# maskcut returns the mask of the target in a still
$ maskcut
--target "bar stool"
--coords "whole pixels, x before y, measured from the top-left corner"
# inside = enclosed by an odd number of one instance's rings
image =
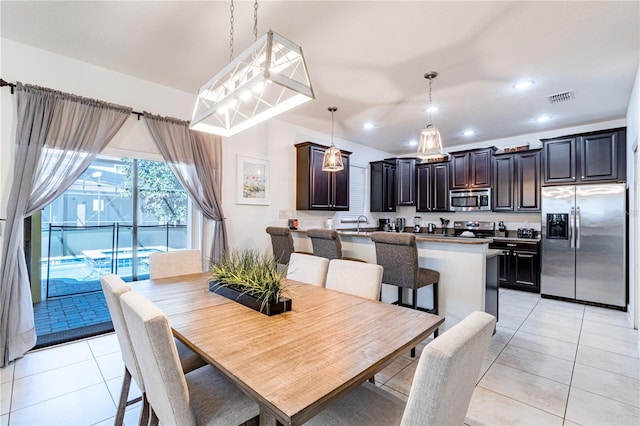
[[[324,257],[330,260],[335,259],[339,259],[363,262],[363,260],[353,258],[343,257],[341,243],[337,231],[329,229],[314,228],[314,229],[307,229],[307,236],[312,240],[313,255],[317,256]]]
[[[420,268],[418,264],[418,255],[415,235],[407,233],[373,232],[370,239],[375,243],[377,263],[384,267],[383,278],[383,283],[398,286],[398,301],[393,303],[438,315],[438,298],[439,272],[425,268]],[[428,309],[417,306],[418,288],[433,285],[433,309]],[[412,305],[403,303],[403,288],[412,289]],[[415,357],[415,347],[411,351],[411,356]],[[434,333],[434,337],[438,337],[438,329]]]
[[[281,264],[289,264],[290,255],[295,251],[294,246],[293,238],[289,229],[285,227],[276,227],[270,226],[266,228],[266,232],[271,236],[272,245],[274,258]]]

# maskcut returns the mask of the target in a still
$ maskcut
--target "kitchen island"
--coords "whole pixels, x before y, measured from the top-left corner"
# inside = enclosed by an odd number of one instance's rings
[[[420,233],[416,235],[420,267],[429,268],[440,272],[439,297],[440,315],[445,317],[445,322],[439,330],[447,330],[475,310],[485,311],[487,259],[493,257],[498,252],[487,248],[492,238],[468,238],[445,235]],[[376,263],[375,244],[370,240],[370,232],[338,231],[344,256],[360,259],[372,263]],[[297,251],[313,252],[311,242],[303,230],[292,232]],[[418,306],[431,308],[432,304],[432,292],[428,287],[419,290]],[[397,298],[397,287],[383,284],[382,302],[394,302]],[[405,302],[411,302],[411,291],[405,290]]]

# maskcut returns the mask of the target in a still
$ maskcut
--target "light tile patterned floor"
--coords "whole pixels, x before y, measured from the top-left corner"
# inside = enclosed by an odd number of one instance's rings
[[[483,369],[469,408],[466,423],[472,425],[640,425],[640,361],[638,333],[630,327],[627,313],[544,299],[537,295],[501,289],[500,300],[500,320],[484,362]],[[117,339],[111,334],[104,336],[33,352],[0,371],[0,425],[112,425],[123,372]],[[408,396],[417,361],[406,354],[375,376],[378,385],[404,399]],[[138,403],[129,409],[125,418],[125,425],[136,425],[140,408]],[[140,393],[133,384],[132,397]],[[416,349],[419,357],[423,344]]]

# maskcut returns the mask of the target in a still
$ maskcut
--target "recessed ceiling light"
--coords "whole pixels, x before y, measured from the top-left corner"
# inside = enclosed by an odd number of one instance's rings
[[[535,122],[541,123],[546,122],[552,119],[551,118],[551,117],[547,115],[543,115],[534,119]]]
[[[425,110],[430,113],[436,112],[440,109],[437,106],[433,105],[429,107]]]
[[[518,90],[525,89],[533,85],[534,82],[530,80],[524,80],[526,81],[521,81],[513,85],[513,88]]]
[[[368,130],[370,130],[374,128],[374,124],[371,122],[367,122],[363,125],[363,129]]]
[[[469,137],[467,136],[471,136],[475,135],[475,131],[470,129],[463,131],[463,135]]]
[[[408,141],[408,145],[411,147],[417,146],[418,144],[417,140],[413,139],[412,139]]]

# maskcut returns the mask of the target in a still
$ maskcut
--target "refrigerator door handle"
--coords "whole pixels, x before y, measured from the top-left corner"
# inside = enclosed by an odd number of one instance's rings
[[[580,249],[580,207],[578,207],[580,206],[576,207],[575,226],[575,234],[576,248]]]
[[[569,234],[570,246],[572,249],[575,248],[574,235],[575,219],[574,221],[575,215],[575,208],[571,206],[571,211],[569,217]]]

